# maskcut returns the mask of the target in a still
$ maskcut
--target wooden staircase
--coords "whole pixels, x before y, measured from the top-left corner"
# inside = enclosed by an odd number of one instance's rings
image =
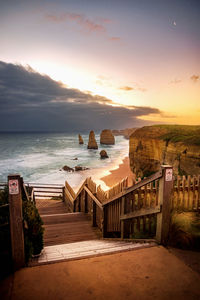
[[[98,239],[98,229],[91,227],[91,221],[90,217],[86,214],[82,213],[67,213],[66,205],[62,201],[58,200],[51,200],[44,199],[40,200],[36,200],[36,205],[39,211],[41,217],[44,223],[44,247],[49,246],[61,244],[71,243],[84,241]]]

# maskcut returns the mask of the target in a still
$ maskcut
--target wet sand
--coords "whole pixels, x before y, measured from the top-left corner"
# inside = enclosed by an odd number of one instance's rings
[[[129,157],[126,157],[123,161],[118,167],[117,169],[112,170],[108,171],[110,172],[110,174],[99,179],[101,180],[109,187],[111,187],[119,182],[128,176],[128,179],[129,187],[132,183],[132,181],[135,177],[130,168]]]

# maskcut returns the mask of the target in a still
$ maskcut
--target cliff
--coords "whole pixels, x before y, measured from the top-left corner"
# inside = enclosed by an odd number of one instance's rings
[[[100,143],[103,144],[109,145],[113,145],[115,144],[115,140],[114,136],[111,131],[112,130],[106,129],[102,130],[102,131],[100,135]]]
[[[95,137],[94,131],[90,131],[88,145],[88,147],[86,148],[91,149],[98,149],[98,147]]]
[[[129,151],[130,165],[131,169],[136,175],[141,177],[150,175],[159,170],[161,164],[169,164],[173,166],[176,175],[185,175],[189,174],[191,175],[200,174],[200,126],[165,125],[158,125],[154,126],[146,126],[137,130],[130,136],[129,143]]]

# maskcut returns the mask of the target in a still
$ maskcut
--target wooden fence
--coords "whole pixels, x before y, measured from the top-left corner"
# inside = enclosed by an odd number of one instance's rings
[[[107,192],[104,191],[93,182],[91,178],[85,180],[77,193],[72,195],[72,190],[67,183],[66,186],[65,201],[68,207],[73,207],[73,211],[85,212],[91,215],[93,226],[98,226],[102,232],[104,237],[109,237],[134,238],[140,237],[147,238],[156,236],[158,240],[166,244],[166,239],[169,228],[171,204],[173,208],[176,208],[176,203],[179,203],[173,195],[177,193],[186,193],[189,189],[189,194],[191,194],[190,188],[177,189],[176,180],[173,187],[172,167],[168,166],[163,166],[161,171],[143,180],[139,180],[131,187],[127,187],[127,178]],[[192,209],[197,211],[199,208],[199,180],[194,179],[189,186],[193,187],[192,191],[193,195],[192,201],[193,205],[187,206],[187,209]]]
[[[173,195],[172,202],[171,204],[173,209],[183,211],[198,211],[200,208],[200,175],[198,176],[193,175],[193,176],[188,175],[187,177],[185,176],[179,176],[174,179]]]

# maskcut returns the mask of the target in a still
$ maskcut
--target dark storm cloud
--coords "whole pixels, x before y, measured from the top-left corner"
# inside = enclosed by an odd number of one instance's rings
[[[94,96],[88,93],[84,93],[77,89],[72,89],[64,87],[62,83],[53,80],[48,76],[37,73],[29,67],[26,68],[20,65],[9,64],[4,62],[0,62],[0,130],[4,131],[11,130],[27,130],[72,131],[83,131],[92,129],[97,130],[105,128],[119,128],[139,126],[146,124],[145,121],[138,120],[138,117],[151,114],[158,114],[162,113],[158,109],[149,107],[142,107],[132,106],[134,107],[111,106],[112,101],[104,97],[98,96]]]

